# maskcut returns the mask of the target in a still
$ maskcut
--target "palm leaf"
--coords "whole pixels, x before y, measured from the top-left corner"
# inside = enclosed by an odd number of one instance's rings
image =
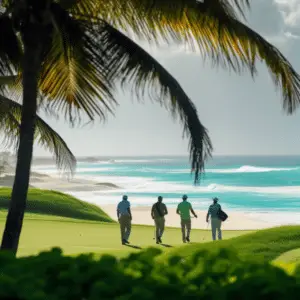
[[[180,85],[171,75],[168,71],[144,50],[122,33],[111,26],[104,21],[99,27],[98,44],[103,46],[102,50],[105,54],[109,62],[109,68],[111,72],[109,76],[112,80],[119,79],[123,84],[130,84],[133,88],[133,92],[140,99],[144,96],[145,90],[152,101],[156,101],[170,110],[173,116],[179,116],[184,128],[184,133],[190,135],[190,156],[193,170],[195,171],[195,180],[198,181],[198,176],[204,169],[204,162],[211,154],[212,146],[205,127],[201,124],[195,107]]]
[[[45,60],[42,67],[40,83],[40,90],[48,99],[52,108],[64,111],[67,118],[73,122],[76,118],[80,119],[80,113],[85,112],[92,121],[97,115],[104,119],[106,110],[112,113],[112,105],[117,104],[111,92],[113,88],[113,84],[106,79],[106,70],[101,53],[97,52],[98,46],[94,40],[95,33],[92,28],[86,28],[82,26],[82,22],[74,19],[65,11],[55,4],[52,4],[51,9],[53,17],[53,38],[50,45],[45,50]]]
[[[238,57],[242,57],[243,61],[253,76],[256,74],[256,62],[261,61],[265,62],[275,86],[280,88],[282,95],[284,109],[289,113],[293,113],[300,104],[300,76],[280,51],[257,33],[244,24],[237,20],[223,16],[221,19],[217,14],[216,17],[217,26],[219,34],[217,36],[220,40],[220,46],[224,48],[228,51],[230,57],[234,57],[237,61]],[[195,36],[200,31],[195,29]]]
[[[13,85],[16,81],[17,77],[15,76],[0,76],[0,93],[3,94],[7,92],[7,87]]]
[[[219,65],[226,68],[230,68],[239,73],[245,68],[249,70],[252,76],[256,76],[256,62],[260,60],[264,62],[269,70],[276,86],[280,87],[283,100],[283,107],[291,114],[300,103],[299,75],[280,51],[251,29],[239,21],[238,13],[243,11],[248,6],[250,1],[244,0],[207,0],[203,1],[189,0],[174,0],[170,5],[170,1],[146,0],[126,0],[104,1],[97,1],[99,8],[92,13],[86,15],[74,12],[76,17],[88,20],[93,20],[97,22],[102,19],[117,28],[129,34],[133,33],[139,37],[150,42],[158,42],[162,39],[168,43],[183,43],[188,45],[191,49],[200,51],[204,58],[209,57],[214,65]]]
[[[16,82],[17,78],[17,76],[9,75],[11,76],[0,76],[0,87],[6,85],[10,85]]]
[[[59,134],[52,129],[43,119],[37,116],[36,123],[36,127],[35,138],[39,145],[43,146],[48,150],[53,153],[57,165],[59,169],[67,170],[73,173],[75,169],[76,165],[76,159],[64,141]],[[19,139],[19,130],[22,108],[20,104],[13,101],[1,95],[0,96],[0,124],[2,132],[4,133],[6,142],[11,146],[13,145],[17,147]]]

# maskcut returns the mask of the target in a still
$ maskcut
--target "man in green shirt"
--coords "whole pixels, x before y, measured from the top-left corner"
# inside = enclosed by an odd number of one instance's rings
[[[187,201],[187,198],[189,198],[185,195],[183,195],[182,200],[184,200],[180,203],[179,204],[177,208],[177,214],[179,214],[181,218],[181,223],[182,237],[183,243],[190,242],[191,220],[190,212],[195,216],[193,217],[197,218],[197,216],[192,207],[191,203]]]

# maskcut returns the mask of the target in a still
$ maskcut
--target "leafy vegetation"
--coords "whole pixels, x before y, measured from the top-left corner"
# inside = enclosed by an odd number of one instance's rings
[[[157,262],[157,257],[161,254],[160,250],[152,248],[119,260],[109,255],[105,255],[96,260],[92,255],[81,255],[77,257],[64,257],[59,249],[41,253],[37,256],[16,259],[11,254],[1,253],[0,258],[1,267],[0,288],[0,299],[28,300],[59,299],[86,299],[90,300],[99,299],[163,299],[167,300],[180,299],[252,299],[293,299],[300,291],[300,269],[296,269],[294,277],[289,275],[281,269],[266,263],[259,263],[252,260],[244,261],[235,253],[227,249],[220,249],[216,251],[197,251],[191,256],[184,259],[177,256],[171,256],[164,262]]]

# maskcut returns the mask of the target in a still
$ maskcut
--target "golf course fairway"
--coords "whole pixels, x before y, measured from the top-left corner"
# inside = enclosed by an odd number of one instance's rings
[[[181,240],[181,230],[177,228],[166,228],[162,245],[156,245],[154,238],[154,226],[133,225],[130,240],[130,245],[126,246],[121,244],[119,224],[115,222],[97,206],[86,203],[66,194],[54,191],[31,189],[28,195],[28,203],[23,226],[19,248],[17,255],[22,256],[34,255],[55,247],[60,247],[65,255],[78,255],[82,253],[93,253],[97,256],[104,254],[110,254],[121,258],[132,252],[139,251],[148,247],[159,247],[164,250],[160,259],[166,259],[170,253],[181,256],[188,256],[202,249],[212,250],[221,247],[229,247],[234,249],[245,259],[257,257],[266,261],[273,262],[289,271],[293,270],[300,261],[300,226],[287,226],[257,231],[224,231],[224,240],[219,242],[211,242],[211,230],[192,230],[190,244],[183,244]],[[5,188],[0,188],[0,228],[1,234],[4,229],[11,189]]]

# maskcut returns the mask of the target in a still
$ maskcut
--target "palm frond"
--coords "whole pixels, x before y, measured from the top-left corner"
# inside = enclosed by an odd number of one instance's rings
[[[36,126],[35,139],[38,143],[40,145],[44,147],[48,150],[54,155],[56,162],[58,168],[65,171],[74,172],[76,165],[76,158],[68,147],[65,142],[58,133],[51,128],[43,119],[37,116],[36,122]],[[4,133],[6,142],[11,146],[13,145],[16,147],[18,146],[19,138],[20,121],[21,117],[22,107],[20,104],[1,95],[0,96],[0,130]]]
[[[284,109],[291,114],[300,103],[299,75],[280,51],[240,21],[238,17],[239,13],[251,4],[248,0],[207,0],[203,1],[189,0],[160,1],[156,0],[126,0],[104,1],[97,1],[99,7],[92,14],[86,15],[74,14],[79,18],[98,21],[103,19],[116,28],[129,34],[133,33],[140,38],[145,39],[149,42],[157,42],[162,39],[168,43],[182,43],[188,45],[190,49],[200,51],[204,58],[209,57],[214,65],[232,69],[238,73],[245,69],[249,70],[252,76],[257,75],[256,62],[260,60],[264,62],[269,70],[275,85],[281,89]]]
[[[237,18],[239,13],[244,19],[246,19],[245,14],[245,10],[251,9],[250,8],[250,0],[203,0],[204,5],[205,4],[207,4],[210,6],[215,6],[216,8],[220,7],[228,13],[229,13],[230,11],[231,15],[235,15]]]
[[[231,56],[233,56],[237,59],[242,56],[246,66],[250,71],[253,76],[256,74],[256,65],[257,61],[263,61],[268,69],[275,86],[280,88],[283,100],[283,108],[289,113],[293,113],[300,104],[300,77],[289,61],[284,56],[278,49],[267,41],[260,35],[241,22],[237,20],[229,18],[222,18],[218,25],[219,31],[218,37],[221,41],[220,45],[227,48]]]
[[[83,22],[73,19],[65,10],[61,9],[58,5],[52,4],[51,8],[52,12],[54,29],[52,42],[45,54],[46,59],[43,64],[40,81],[40,91],[47,97],[51,107],[64,111],[67,118],[72,122],[80,118],[81,112],[85,112],[92,121],[96,116],[100,116],[102,120],[106,118],[106,112],[112,113],[112,107],[116,102],[111,92],[113,85],[106,79],[106,70],[101,53],[97,52],[98,46],[94,41],[95,33],[92,28],[83,27]]]
[[[245,9],[250,9],[250,0],[233,0],[233,3],[242,14],[244,14]]]
[[[1,93],[4,97],[5,96],[9,94],[13,91],[17,91],[16,90],[20,91],[20,87],[18,84],[18,76],[14,75],[10,75],[2,76],[0,74],[0,95]]]
[[[0,94],[0,132],[3,133],[4,137],[2,144],[2,146],[7,147],[16,147],[18,143],[19,122],[17,120],[14,116],[12,111],[10,110],[10,106],[7,100],[9,100],[8,99]]]
[[[98,1],[86,0],[59,0],[57,1],[56,1],[63,9],[68,10],[76,11],[77,13],[88,14],[93,11],[98,7]]]
[[[16,82],[17,78],[18,77],[14,75],[10,75],[8,76],[0,76],[0,86],[9,85],[10,85]]]
[[[181,39],[178,33],[178,29],[188,31],[188,28],[182,28],[181,24],[182,20],[186,19],[187,14],[197,14],[200,21],[207,18],[207,10],[211,9],[215,11],[221,11],[226,13],[226,15],[237,18],[240,15],[244,17],[245,10],[250,8],[250,0],[174,0],[171,2],[167,0],[116,0],[112,1],[100,0],[96,1],[88,0],[73,0],[71,6],[69,1],[60,0],[59,3],[67,8],[72,14],[84,16],[88,18],[92,16],[103,19],[115,27],[126,30],[131,30],[141,37],[149,38],[150,37],[155,41],[158,37],[157,33],[160,32],[162,38],[168,39],[173,37]],[[81,8],[83,2],[85,7],[84,13]],[[177,30],[170,32],[170,28],[175,29],[175,26]],[[70,5],[64,5],[64,2],[68,3]]]
[[[122,33],[111,26],[104,21],[98,28],[98,44],[103,46],[103,51],[108,59],[110,72],[109,76],[112,80],[119,79],[123,85],[130,84],[133,88],[134,93],[140,100],[146,92],[150,99],[159,103],[166,108],[170,110],[173,116],[179,116],[183,126],[184,134],[189,135],[189,145],[192,168],[195,172],[195,182],[199,180],[199,175],[204,169],[204,162],[211,154],[212,146],[206,129],[199,120],[196,108],[177,81],[173,78],[169,72],[143,49]]]

